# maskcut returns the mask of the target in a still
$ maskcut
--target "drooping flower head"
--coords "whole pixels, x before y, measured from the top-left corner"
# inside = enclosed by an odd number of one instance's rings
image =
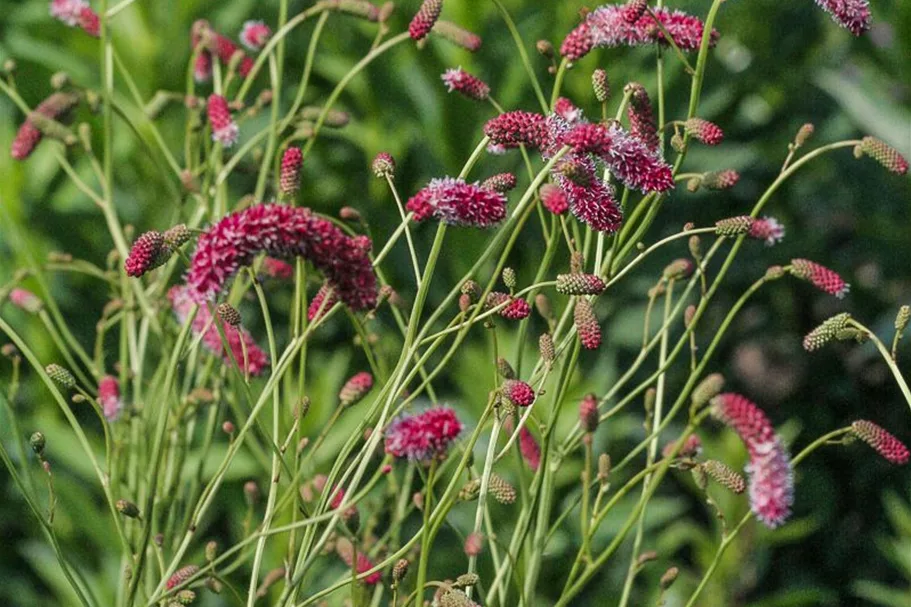
[[[102,408],[103,414],[108,421],[113,421],[117,419],[122,408],[122,403],[119,382],[116,377],[110,375],[106,375],[99,380],[98,393],[98,400]]]
[[[893,464],[902,465],[906,464],[911,456],[907,447],[893,435],[875,423],[865,420],[859,420],[852,423],[852,431],[854,435],[864,441],[885,459]]]
[[[414,220],[420,222],[432,217],[451,225],[469,227],[488,227],[499,223],[506,215],[506,199],[501,193],[485,189],[477,183],[469,184],[461,179],[447,177],[440,179],[433,179],[428,185],[409,200],[406,205],[407,210],[414,213]]]
[[[11,146],[11,155],[16,160],[23,160],[30,156],[38,144],[43,138],[44,134],[34,119],[30,115],[19,128]],[[64,117],[79,102],[79,97],[71,93],[58,92],[51,95],[44,100],[34,109],[33,113],[54,120],[58,120]]]
[[[157,231],[148,231],[134,241],[128,256],[124,263],[126,274],[133,277],[139,277],[163,264],[171,256],[171,250],[165,242],[164,235]]]
[[[271,36],[271,30],[262,20],[248,20],[243,25],[239,38],[242,44],[251,51],[257,51],[261,50]]]
[[[811,261],[804,259],[792,259],[790,267],[791,274],[797,277],[810,282],[819,289],[840,299],[849,291],[850,285],[843,280],[839,274],[826,267]]]
[[[789,455],[765,414],[753,403],[741,395],[723,392],[712,400],[712,411],[715,416],[735,431],[747,447],[750,457],[746,470],[749,476],[749,492],[752,511],[767,527],[774,528],[782,524],[788,517],[793,503],[793,476]]]
[[[209,96],[207,104],[207,113],[212,133],[212,140],[227,148],[234,145],[238,139],[239,131],[238,125],[233,120],[227,101],[223,96],[217,94],[213,94]]]
[[[833,21],[842,27],[849,30],[854,36],[859,36],[870,28],[870,13],[868,0],[816,0],[817,5],[822,9],[830,14]]]
[[[471,52],[475,52],[482,46],[482,39],[476,34],[449,21],[443,20],[438,20],[432,28],[431,33],[440,37],[448,41],[453,44]]]
[[[199,306],[191,327],[193,335],[203,335],[202,344],[214,354],[221,356],[226,364],[232,365],[232,355],[238,366],[244,368],[244,349],[246,349],[246,370],[252,377],[262,374],[269,365],[268,355],[257,345],[248,331],[225,323],[221,323],[230,353],[225,350],[218,328],[215,324],[207,306],[204,304]],[[175,286],[169,290],[168,297],[177,320],[182,323],[186,321],[193,306],[192,289],[187,286]]]
[[[258,204],[226,216],[199,237],[186,279],[192,300],[202,302],[212,299],[241,268],[250,265],[256,255],[262,252],[274,257],[283,258],[304,257],[323,273],[341,300],[354,310],[371,309],[376,303],[376,279],[369,256],[371,241],[365,236],[348,237],[336,226],[327,220],[314,216],[308,208],[276,204]]]
[[[459,68],[447,69],[441,77],[449,92],[457,92],[470,99],[482,101],[487,99],[490,92],[490,88],[485,82],[463,70],[460,66]]]
[[[443,0],[425,0],[413,18],[409,25],[409,33],[411,38],[416,41],[419,41],[426,37],[433,27],[439,17],[442,10]]]
[[[866,136],[861,140],[861,144],[857,147],[856,151],[869,156],[878,162],[888,170],[896,174],[903,175],[907,173],[909,166],[908,162],[897,150],[880,139],[870,136]]]
[[[632,15],[625,5],[616,4],[601,6],[587,15],[583,22],[567,35],[561,47],[561,55],[572,61],[576,61],[589,53],[593,48],[627,46],[639,46],[655,43],[668,44],[663,32],[656,24],[651,14],[640,12],[638,18],[632,22],[627,21],[627,15]],[[655,7],[654,13],[661,25],[671,36],[678,47],[684,51],[693,51],[700,47],[705,24],[699,19],[681,11]],[[713,30],[710,39],[710,46],[714,46],[718,38],[718,33]]]
[[[373,388],[373,376],[368,372],[364,371],[356,374],[347,380],[339,392],[339,400],[340,406],[345,407],[351,406],[359,402]]]
[[[413,461],[427,462],[434,458],[441,458],[445,456],[449,446],[458,436],[463,428],[453,409],[446,407],[434,407],[419,414],[402,417],[392,422],[385,431],[385,452],[397,458],[406,458]]]
[[[724,135],[722,129],[717,125],[707,120],[695,117],[685,121],[684,128],[687,134],[705,144],[713,146],[719,144],[723,141]]]

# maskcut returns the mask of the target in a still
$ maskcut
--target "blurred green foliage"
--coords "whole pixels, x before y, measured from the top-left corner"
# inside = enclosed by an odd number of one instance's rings
[[[911,302],[911,183],[845,151],[817,160],[780,189],[767,209],[787,226],[788,238],[772,250],[753,247],[710,310],[713,322],[768,265],[800,256],[820,261],[848,277],[853,287],[846,301],[833,301],[794,281],[780,281],[754,299],[738,319],[716,360],[732,387],[755,397],[798,450],[818,435],[860,417],[872,419],[906,440],[911,436],[911,415],[872,346],[837,346],[809,356],[800,349],[800,337],[826,316],[845,309],[887,337],[898,305]],[[750,0],[724,4],[717,25],[723,38],[711,56],[700,115],[723,126],[727,138],[721,148],[691,150],[687,170],[737,169],[743,176],[735,190],[718,194],[675,193],[647,239],[651,241],[690,221],[707,226],[721,217],[745,213],[778,172],[788,144],[801,123],[815,123],[814,143],[874,134],[911,156],[911,92],[907,53],[911,45],[911,4],[897,0],[873,1],[874,29],[859,40],[837,27],[809,1]],[[459,65],[487,80],[504,108],[535,109],[535,98],[508,32],[492,2],[447,0],[445,17],[481,34],[485,44],[475,56],[436,40],[420,50],[403,45],[356,77],[337,103],[354,117],[346,129],[323,132],[304,168],[302,199],[318,211],[333,213],[345,203],[360,209],[380,242],[399,222],[389,194],[369,173],[369,160],[386,149],[397,159],[399,187],[408,196],[432,177],[456,172],[477,142],[492,108],[448,95],[438,78],[443,69]],[[892,495],[908,495],[911,472],[889,467],[862,446],[827,449],[809,459],[799,470],[794,521],[775,533],[749,524],[728,553],[699,604],[704,606],[909,605],[911,555],[908,505]],[[97,208],[61,172],[46,145],[24,164],[0,154],[0,283],[54,251],[67,251],[102,265],[112,246]],[[116,18],[115,44],[146,100],[158,90],[181,91],[185,87],[189,24],[202,16],[230,35],[249,17],[275,22],[276,0],[139,2]],[[0,441],[40,428],[52,439],[49,449],[58,477],[58,529],[67,549],[91,564],[96,589],[118,576],[119,560],[94,550],[110,530],[84,464],[68,456],[78,451],[48,397],[27,371],[14,425],[6,407],[0,409]],[[31,106],[48,94],[50,75],[62,70],[83,87],[98,88],[98,42],[49,19],[44,0],[1,0],[0,59],[15,58],[20,93]],[[658,578],[669,565],[681,566],[681,577],[668,594],[669,606],[687,597],[714,554],[720,530],[686,473],[680,473],[650,506],[645,548],[658,550],[659,560],[644,567],[631,604],[652,605]],[[5,469],[0,472],[0,603],[25,606],[67,602],[66,584]],[[138,231],[168,227],[181,212],[176,175],[161,173],[162,158],[117,123],[115,179],[118,214]],[[683,244],[648,265],[600,310],[613,328],[599,354],[586,360],[574,390],[603,392],[637,352],[647,288],[671,256],[687,254]],[[333,15],[323,33],[307,103],[322,103],[338,79],[368,50],[376,26]],[[655,91],[653,49],[595,51],[568,74],[565,93],[588,112],[597,113],[588,78],[595,67],[605,67],[615,92],[632,79]],[[548,84],[547,62],[533,52],[537,38],[558,43],[577,21],[578,2],[506,1],[541,79]],[[89,344],[105,296],[89,278],[59,273],[50,288],[78,337]],[[470,342],[443,382],[442,396],[478,413],[487,394],[473,374],[489,355],[484,341]],[[454,233],[431,294],[431,302],[468,268],[486,233]],[[313,432],[352,362],[339,352],[316,363]],[[554,594],[579,535],[574,528],[557,533],[545,557],[542,605]],[[629,555],[621,553],[578,604],[614,604]],[[618,458],[643,436],[639,413],[612,420],[611,441],[595,444]],[[690,85],[677,60],[668,56],[668,117],[685,113]],[[312,27],[307,24],[288,39],[286,81],[297,85]],[[6,308],[2,311],[16,322],[43,360],[53,360],[54,348],[41,326]],[[703,435],[707,454],[736,466],[743,461],[742,449],[729,434]],[[527,285],[543,245],[530,239],[509,260]],[[12,103],[0,99],[0,149],[7,150],[22,116]],[[181,109],[169,108],[157,124],[176,153],[184,132]],[[230,472],[235,489],[220,511],[243,513],[240,489],[246,473],[242,463]],[[711,494],[731,521],[747,509],[744,498],[723,495],[717,488]],[[557,505],[574,503],[579,469],[566,469]],[[398,2],[392,30],[403,30],[419,1]],[[508,169],[523,174],[515,155],[485,164],[483,176]],[[229,183],[236,199],[252,191],[255,177],[248,171]],[[407,279],[407,251],[399,246],[389,269]],[[225,538],[237,537],[236,515],[212,523]],[[322,339],[327,349],[352,338],[338,326]],[[613,536],[626,509],[621,508],[605,523],[602,541]],[[707,1],[669,3],[702,14]],[[94,125],[97,139],[101,121],[83,110],[76,118]],[[430,230],[417,230],[418,247],[429,247]],[[79,173],[90,177],[90,166],[77,162]],[[906,344],[899,362],[911,360]],[[117,96],[129,102],[120,82]],[[307,6],[296,0],[292,13]]]

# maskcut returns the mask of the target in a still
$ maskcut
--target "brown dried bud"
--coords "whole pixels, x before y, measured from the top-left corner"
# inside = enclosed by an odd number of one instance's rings
[[[137,506],[131,502],[120,498],[115,504],[117,511],[129,518],[139,518],[140,512]]]
[[[241,326],[241,316],[237,309],[228,303],[224,302],[217,306],[216,311],[217,315],[227,324],[235,328]]]
[[[479,581],[479,576],[475,573],[465,573],[458,576],[455,581],[452,585],[455,588],[464,588],[476,585]]]
[[[659,583],[662,590],[666,590],[674,583],[677,578],[679,574],[679,569],[676,567],[671,567],[664,573],[660,579]]]
[[[514,370],[506,359],[500,356],[497,360],[497,366],[498,374],[502,377],[506,379],[515,379],[516,375]]]
[[[393,583],[396,584],[400,583],[408,573],[409,565],[409,560],[402,558],[397,561],[393,567],[392,571],[392,575]]]
[[[906,328],[911,318],[911,306],[906,305],[902,305],[899,309],[895,319],[894,326],[896,331],[901,332]]]
[[[217,542],[213,540],[208,542],[205,547],[205,557],[208,562],[214,561],[218,554],[218,549],[219,547]]]
[[[657,551],[648,551],[641,553],[637,560],[637,565],[641,567],[651,561],[657,560],[658,556]]]
[[[551,42],[546,40],[541,39],[536,42],[536,49],[540,55],[548,59],[552,59],[554,56],[554,48]]]
[[[692,235],[688,240],[688,246],[690,253],[694,259],[698,260],[702,260],[702,253],[701,240],[698,235]]]
[[[259,501],[260,495],[259,488],[255,481],[246,481],[243,488],[245,499],[248,505],[252,507]]]
[[[701,465],[704,470],[705,474],[719,484],[725,487],[734,493],[739,494],[745,490],[746,484],[744,479],[741,475],[725,464],[716,460],[708,460]]]
[[[599,454],[598,463],[598,472],[597,477],[601,485],[602,489],[606,487],[611,469],[611,460],[609,455],[605,453]]]

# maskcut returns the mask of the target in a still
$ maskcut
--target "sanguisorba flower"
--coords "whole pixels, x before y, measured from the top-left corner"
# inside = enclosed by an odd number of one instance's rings
[[[785,234],[784,226],[778,222],[775,218],[769,217],[756,218],[744,215],[722,219],[716,222],[716,233],[725,236],[737,236],[743,234],[755,239],[764,241],[767,246],[772,246],[782,240]]]
[[[37,314],[43,307],[43,302],[32,292],[26,289],[20,288],[14,288],[9,294],[9,300],[13,305],[30,314]]]
[[[364,371],[356,374],[347,380],[339,392],[339,400],[340,406],[345,407],[351,406],[359,402],[373,388],[373,376],[368,372]]]
[[[16,160],[23,160],[30,156],[44,135],[35,120],[30,115],[19,128],[11,146],[11,155]],[[79,97],[73,93],[57,92],[44,99],[33,111],[34,114],[57,120],[65,116],[79,102]]]
[[[207,305],[203,304],[199,306],[191,327],[195,335],[203,334],[202,343],[211,352],[222,357],[226,364],[232,364],[231,354],[239,367],[243,367],[245,359],[243,341],[246,348],[246,371],[252,376],[261,375],[269,365],[268,355],[257,345],[247,330],[234,327],[224,322],[221,326],[231,353],[226,352],[218,329],[215,325]],[[192,289],[186,286],[174,286],[167,292],[175,316],[179,322],[184,323],[187,319],[194,302],[192,298]]]
[[[194,50],[204,39],[208,44],[208,48],[201,50],[199,57],[206,57],[194,64],[194,76],[199,82],[207,81],[211,76],[212,53],[225,65],[229,64],[236,53],[240,52],[241,56],[237,69],[241,77],[246,77],[252,69],[254,64],[253,60],[249,57],[230,39],[212,29],[208,21],[201,19],[194,22],[191,31],[191,46]]]
[[[413,18],[409,25],[409,35],[414,41],[419,41],[426,37],[431,30],[438,19],[442,10],[443,0],[425,0]]]
[[[51,16],[71,27],[79,27],[86,33],[91,36],[96,38],[100,36],[100,22],[98,14],[92,9],[86,1],[82,0],[52,0],[49,9]]]
[[[116,420],[122,408],[122,403],[119,382],[116,377],[110,375],[106,375],[99,380],[98,393],[98,399],[105,417],[110,421]]]
[[[199,303],[209,300],[222,291],[228,281],[243,267],[251,265],[256,255],[262,252],[274,257],[283,258],[302,257],[310,261],[325,275],[340,299],[353,309],[362,310],[374,307],[376,300],[376,279],[369,256],[371,241],[365,236],[348,237],[330,221],[314,216],[309,209],[278,204],[259,204],[228,214],[199,237],[196,250],[192,258],[187,278],[191,298]]]
[[[482,182],[480,187],[500,193],[505,193],[515,188],[517,184],[516,176],[512,173],[506,172],[493,175]]]
[[[340,558],[345,562],[348,567],[354,567],[357,573],[361,574],[373,569],[375,565],[363,551],[357,551],[355,560],[355,553],[352,543],[346,538],[340,538],[336,543],[336,551]],[[380,571],[375,571],[361,580],[365,585],[370,586],[375,585],[381,581],[382,575]]]
[[[164,235],[157,231],[147,231],[137,238],[132,245],[128,256],[124,263],[124,268],[128,276],[139,277],[160,266],[167,260],[171,253],[170,249],[165,242]]]
[[[526,407],[534,403],[536,395],[535,390],[527,383],[523,381],[514,379],[510,379],[503,382],[501,389],[504,396],[515,405],[521,407]]]
[[[849,30],[857,37],[869,29],[871,17],[868,0],[816,0],[817,5],[831,15],[832,20],[844,28]]]
[[[490,87],[483,81],[458,67],[449,69],[440,77],[447,87],[449,92],[457,92],[470,99],[482,101],[488,98],[490,91]]]
[[[239,38],[242,44],[251,51],[257,51],[261,50],[271,36],[271,30],[262,20],[248,20],[243,24]]]
[[[712,399],[712,413],[737,433],[748,449],[750,460],[746,468],[749,478],[749,493],[752,512],[769,528],[774,528],[784,523],[790,513],[794,495],[792,467],[788,453],[763,411],[753,403],[741,395],[733,393],[723,393]]]
[[[911,456],[907,447],[893,435],[875,423],[865,420],[859,420],[852,423],[851,429],[853,434],[865,442],[889,462],[900,465],[906,464]]]
[[[300,175],[303,157],[301,149],[297,147],[287,147],[283,154],[280,167],[279,194],[281,198],[286,198],[293,197],[299,189],[300,185]]]
[[[566,194],[559,186],[552,184],[544,184],[539,191],[539,196],[543,205],[547,210],[556,215],[562,215],[569,209],[569,205]]]
[[[263,261],[261,267],[262,272],[268,277],[283,280],[288,280],[293,276],[294,270],[293,266],[282,260],[269,257],[266,257]]]
[[[233,120],[227,101],[223,96],[217,94],[213,94],[209,96],[207,104],[207,114],[212,133],[212,140],[227,148],[234,145],[238,139],[239,131],[238,125]]]
[[[494,291],[488,294],[486,305],[490,309],[504,304],[508,304],[499,309],[498,314],[502,317],[508,320],[521,320],[529,316],[531,311],[531,307],[525,299],[514,297],[507,293]]]
[[[880,139],[871,136],[867,136],[862,139],[860,144],[856,150],[860,155],[864,154],[869,156],[874,159],[891,172],[896,174],[903,175],[907,173],[909,166],[909,162],[897,150]]]
[[[797,277],[808,281],[821,290],[838,298],[843,298],[845,294],[849,292],[850,285],[843,280],[839,274],[828,268],[817,263],[804,259],[792,259],[789,267],[791,274]]]
[[[631,82],[625,86],[625,92],[629,93],[629,105],[627,109],[627,115],[629,122],[629,131],[631,135],[640,139],[652,150],[656,150],[660,146],[660,141],[657,135],[657,128],[651,101],[645,88],[641,83]]]
[[[469,227],[491,227],[506,217],[506,198],[500,193],[483,188],[479,183],[468,184],[462,179],[447,177],[440,179],[433,179],[428,185],[409,200],[406,205],[407,210],[414,213],[414,220],[420,222],[432,217],[451,225]]]
[[[723,141],[724,137],[722,129],[717,125],[705,119],[693,117],[687,120],[684,125],[685,132],[690,136],[707,145],[718,145]]]
[[[540,465],[541,453],[540,445],[530,431],[523,426],[520,430],[519,437],[519,446],[522,457],[531,470],[536,471]]]
[[[482,40],[480,36],[452,22],[443,20],[437,20],[430,32],[470,52],[476,52],[482,46]]]
[[[573,62],[583,57],[594,48],[604,47],[637,46],[655,43],[668,44],[663,32],[655,23],[655,19],[648,13],[640,13],[638,18],[632,22],[627,21],[627,6],[619,4],[601,6],[588,14],[581,24],[567,35],[561,47],[561,54]],[[653,12],[662,26],[671,36],[678,47],[684,51],[693,51],[700,47],[705,24],[699,19],[678,10],[671,10],[664,8],[655,8]],[[714,46],[718,38],[718,33],[713,30],[710,39],[710,46]]]
[[[574,310],[574,323],[582,345],[587,350],[597,349],[600,345],[602,336],[600,325],[590,302],[583,298],[579,298],[576,302]]]
[[[441,406],[429,409],[419,414],[401,417],[391,423],[385,431],[385,452],[397,458],[406,458],[413,461],[427,462],[435,458],[444,458],[449,446],[461,433],[462,425],[452,408]]]

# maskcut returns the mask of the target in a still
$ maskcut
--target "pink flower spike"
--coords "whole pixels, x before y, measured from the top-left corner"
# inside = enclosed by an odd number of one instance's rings
[[[854,435],[864,441],[885,459],[893,464],[902,465],[906,464],[911,456],[907,447],[893,435],[875,423],[865,420],[859,420],[852,423],[852,431]]]
[[[790,269],[791,274],[797,277],[810,282],[819,289],[840,299],[844,297],[849,291],[850,285],[843,280],[840,275],[830,269],[811,261],[804,259],[792,259]]]
[[[281,260],[269,257],[266,257],[263,261],[261,268],[263,273],[268,277],[283,280],[287,280],[291,279],[294,273],[294,267],[290,264]]]
[[[385,452],[397,458],[406,458],[413,461],[427,462],[435,458],[444,458],[449,446],[461,433],[462,425],[453,410],[447,407],[435,407],[418,414],[400,418],[392,422],[385,431]]]
[[[489,294],[486,302],[488,307],[492,308],[500,305],[506,302],[510,302],[498,311],[500,316],[509,320],[520,320],[529,316],[531,311],[530,305],[524,299],[518,298],[514,298],[507,293],[499,292],[493,292]]]
[[[222,95],[213,94],[208,97],[207,110],[208,117],[212,133],[212,140],[227,148],[232,146],[236,143],[239,133],[239,129],[237,125],[233,120],[226,100]]]
[[[635,138],[615,124],[608,129],[608,134],[612,142],[609,150],[604,158],[614,176],[629,187],[645,192],[666,192],[674,187],[672,168],[641,140]]]
[[[536,395],[534,389],[526,382],[519,380],[505,380],[502,386],[502,392],[505,397],[515,405],[521,407],[526,407],[534,403]]]
[[[166,260],[170,253],[165,243],[163,234],[157,231],[150,231],[141,235],[133,244],[124,265],[127,275],[134,277],[139,277],[161,265],[163,259]]]
[[[88,6],[84,6],[80,11],[78,17],[78,25],[85,33],[92,37],[96,38],[100,38],[100,19],[98,14]]]
[[[492,143],[507,148],[517,148],[521,145],[541,149],[547,148],[551,139],[546,117],[536,113],[518,110],[504,113],[499,116],[488,121],[484,127],[484,134],[491,138]]]
[[[704,144],[713,146],[719,144],[723,141],[724,135],[722,129],[712,122],[699,118],[691,118],[685,122],[684,128],[688,134]]]
[[[270,28],[261,20],[248,20],[243,25],[239,38],[242,44],[251,51],[260,51],[268,41],[272,33]]]
[[[194,80],[198,83],[204,83],[210,81],[212,76],[212,55],[207,51],[202,51],[196,58],[194,65]]]
[[[122,408],[119,383],[115,376],[107,375],[101,378],[98,388],[98,399],[105,417],[109,421],[113,421],[117,419]]]
[[[44,136],[30,115],[19,128],[11,146],[11,156],[16,160],[23,160],[29,157]],[[64,116],[79,103],[79,98],[76,94],[58,92],[52,94],[44,100],[34,109],[33,113],[53,119],[58,120]]]
[[[648,93],[642,84],[634,82],[627,85],[626,89],[630,94],[630,101],[627,111],[627,115],[629,122],[629,131],[632,136],[642,140],[651,150],[655,150],[660,146],[654,114]]]
[[[246,370],[252,377],[262,374],[269,365],[268,355],[257,345],[250,334],[245,330],[236,328],[226,323],[221,324],[230,352],[225,351],[221,336],[213,321],[207,305],[200,305],[190,327],[195,335],[203,335],[202,342],[205,347],[214,354],[221,356],[226,364],[232,365],[232,355],[238,366],[244,365],[244,347],[240,344],[244,342],[246,349]],[[168,296],[177,320],[182,323],[186,321],[194,304],[192,288],[185,286],[176,286],[169,289]]]
[[[297,147],[288,147],[283,154],[280,169],[279,192],[281,198],[293,197],[299,189],[300,185],[300,175],[303,157],[301,149]]]
[[[582,110],[576,106],[568,99],[564,97],[559,97],[554,104],[553,110],[555,114],[567,122],[568,124],[573,125],[582,119],[583,115]]]
[[[449,92],[457,92],[470,99],[482,101],[487,99],[491,88],[484,82],[478,78],[466,72],[460,67],[448,69],[441,77]]]
[[[775,218],[770,217],[754,218],[748,232],[749,237],[765,241],[766,246],[772,246],[781,241],[785,235],[785,230],[783,225],[778,222]]]
[[[413,18],[409,25],[409,33],[411,38],[416,41],[419,41],[426,37],[433,27],[439,17],[442,10],[443,0],[424,0],[420,8]]]
[[[722,393],[711,400],[713,414],[736,432],[744,443],[750,455],[750,460],[746,468],[749,478],[749,490],[751,509],[758,519],[770,528],[776,528],[786,520],[790,513],[790,508],[793,503],[793,474],[789,456],[780,439],[762,410],[743,396],[732,393]]]
[[[541,453],[540,446],[537,441],[529,430],[523,426],[520,430],[519,435],[519,446],[522,457],[531,470],[535,471],[539,468],[540,464]]]
[[[327,313],[337,302],[338,300],[333,289],[325,284],[322,285],[317,293],[311,301],[308,307],[307,317],[310,322],[317,320]]]
[[[71,27],[79,27],[87,34],[93,37],[99,37],[100,33],[100,23],[99,16],[90,7],[88,3],[83,0],[52,0],[49,7],[49,11],[51,16],[65,24]]]
[[[408,201],[406,209],[414,213],[414,220],[419,222],[432,217],[450,225],[469,227],[491,227],[506,217],[506,198],[501,193],[485,189],[477,183],[469,184],[460,179],[448,178],[434,179],[422,190]]]
[[[869,29],[871,17],[868,0],[816,0],[817,5],[822,9],[830,14],[833,21],[842,27],[850,31],[854,36],[859,36]]]
[[[323,273],[341,300],[354,310],[372,309],[376,301],[376,278],[369,256],[371,241],[365,236],[350,237],[329,221],[314,216],[309,209],[278,204],[259,204],[228,214],[199,237],[186,279],[192,300],[199,302],[211,300],[224,289],[227,283],[241,268],[251,265],[255,257],[262,252],[280,258],[304,257]]]

